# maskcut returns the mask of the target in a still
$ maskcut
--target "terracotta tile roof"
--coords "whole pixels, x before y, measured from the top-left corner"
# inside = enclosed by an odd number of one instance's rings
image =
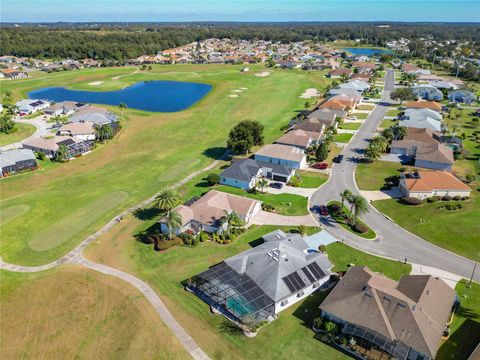
[[[438,102],[432,101],[411,101],[413,102],[408,102],[403,105],[407,108],[424,109],[430,109],[436,111],[441,111],[442,109],[442,104]]]
[[[404,179],[405,187],[411,192],[420,192],[427,191],[429,192],[437,190],[447,190],[452,191],[456,190],[461,191],[471,191],[470,187],[465,184],[454,176],[452,173],[445,171],[418,171],[418,178],[408,178]]]
[[[313,141],[318,141],[321,136],[321,132],[315,132],[307,131],[300,129],[296,129],[298,130],[293,130],[286,133],[281,138],[276,141],[276,143],[289,145],[302,147],[306,147]]]
[[[344,68],[337,68],[337,69],[330,71],[329,74],[331,76],[340,76],[345,75],[349,76],[354,72],[350,69]]]

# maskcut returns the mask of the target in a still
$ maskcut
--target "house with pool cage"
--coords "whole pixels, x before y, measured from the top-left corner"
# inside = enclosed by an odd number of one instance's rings
[[[303,299],[323,286],[330,278],[332,265],[323,253],[309,247],[302,236],[297,233],[287,233],[277,230],[262,237],[263,241],[260,245],[229,258],[188,280],[187,289],[194,293],[211,306],[212,310],[221,313],[232,321],[244,324],[251,324],[256,322],[273,320],[280,311]]]

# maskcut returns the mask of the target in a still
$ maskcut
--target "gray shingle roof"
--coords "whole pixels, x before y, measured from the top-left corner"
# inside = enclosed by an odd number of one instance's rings
[[[11,166],[15,165],[17,162],[29,160],[34,160],[36,159],[34,154],[32,150],[26,149],[13,149],[15,150],[11,150],[5,151],[0,153],[0,167]]]
[[[286,166],[276,164],[268,163],[248,158],[236,162],[222,172],[219,176],[234,179],[242,181],[249,181],[258,174],[258,171],[263,168],[266,169],[271,169],[274,173],[287,176],[291,173],[292,170]]]

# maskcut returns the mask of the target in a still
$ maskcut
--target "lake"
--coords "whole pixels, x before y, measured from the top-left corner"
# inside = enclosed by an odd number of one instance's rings
[[[385,54],[394,54],[393,52],[389,50],[360,47],[355,47],[351,48],[342,48],[342,50],[349,52],[354,55],[364,55],[369,56]]]
[[[207,84],[187,82],[169,81],[149,81],[145,82],[140,82],[120,90],[112,91],[94,91],[72,90],[61,87],[50,87],[32,91],[27,94],[31,99],[45,99],[56,102],[67,101],[73,101],[117,106],[121,103],[125,103],[130,108],[153,112],[175,112],[183,110],[191,106],[200,100],[211,90],[212,86]]]

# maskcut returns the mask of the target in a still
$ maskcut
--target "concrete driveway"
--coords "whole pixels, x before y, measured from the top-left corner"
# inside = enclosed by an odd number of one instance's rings
[[[281,215],[274,213],[261,210],[254,217],[251,221],[252,224],[261,225],[267,225],[290,226],[297,226],[301,225],[308,226],[314,226],[318,228],[319,224],[311,214],[302,216],[291,216]]]
[[[400,198],[404,196],[399,189],[393,189],[391,190],[369,191],[360,191],[360,192],[369,202],[374,201],[380,200],[384,200]]]
[[[283,189],[278,189],[269,187],[265,188],[265,192],[272,194],[285,194],[283,193],[293,194],[305,197],[310,198],[317,189],[318,188],[308,188],[294,187],[285,185],[281,188]]]
[[[14,122],[18,124],[28,124],[36,127],[36,131],[30,136],[21,140],[23,141],[27,139],[39,137],[43,137],[49,135],[53,135],[50,133],[53,124],[47,122],[43,119],[44,115],[42,115],[32,119],[23,119],[19,117],[14,117]],[[22,146],[21,142],[17,142],[0,147],[0,150],[4,151],[7,150],[21,148]]]

